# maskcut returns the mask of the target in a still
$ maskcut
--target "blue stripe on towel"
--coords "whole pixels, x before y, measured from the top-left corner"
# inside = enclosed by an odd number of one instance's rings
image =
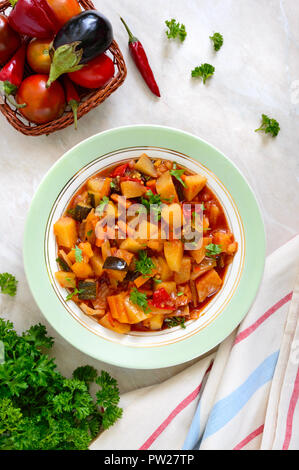
[[[272,379],[276,365],[279,353],[279,351],[276,351],[262,362],[251,374],[244,383],[229,395],[215,404],[210,414],[203,438],[204,439],[210,436],[218,431],[237,415],[237,414],[244,406],[259,388]]]
[[[200,434],[200,410],[201,402],[199,403],[186,439],[183,446],[183,450],[190,450],[195,448],[199,449],[199,443],[204,439],[217,432],[231,420],[235,417],[259,388],[272,379],[278,358],[279,352],[278,350],[262,362],[251,374],[242,385],[241,385],[229,395],[215,404],[210,414],[206,428],[202,440]]]

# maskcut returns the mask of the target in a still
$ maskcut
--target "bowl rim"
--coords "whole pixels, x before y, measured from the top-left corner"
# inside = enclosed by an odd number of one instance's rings
[[[185,362],[201,355],[212,349],[230,334],[240,322],[247,312],[255,297],[263,273],[265,257],[265,237],[264,226],[259,205],[247,181],[232,161],[213,146],[202,139],[187,132],[164,126],[139,124],[141,125],[118,127],[95,135],[84,140],[65,153],[53,166],[42,180],[31,204],[27,218],[24,236],[24,266],[29,285],[37,304],[48,321],[66,340],[85,353],[97,359],[122,367],[140,369],[162,368]],[[117,343],[108,345],[105,339],[97,337],[89,331],[84,331],[80,324],[75,325],[76,320],[59,316],[58,311],[65,308],[58,305],[56,297],[50,290],[49,279],[45,278],[44,266],[40,263],[40,250],[43,250],[45,221],[48,217],[46,195],[51,193],[50,210],[53,204],[52,196],[62,191],[53,185],[53,181],[61,186],[62,181],[67,181],[88,162],[92,161],[107,153],[106,150],[113,151],[135,146],[150,146],[154,139],[155,146],[173,149],[199,161],[215,174],[228,189],[238,207],[243,222],[246,242],[245,264],[239,285],[231,300],[220,316],[203,330],[191,337],[170,345],[151,348],[138,348],[138,355],[135,348]],[[43,222],[37,226],[36,222],[43,208],[46,215],[42,215]],[[32,223],[35,228],[32,235]],[[33,255],[36,262],[31,262]],[[223,178],[228,180],[224,183]]]

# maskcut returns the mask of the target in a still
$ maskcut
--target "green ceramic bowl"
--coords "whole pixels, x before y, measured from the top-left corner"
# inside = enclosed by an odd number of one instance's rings
[[[165,127],[141,125],[114,129],[94,136],[82,142],[66,153],[53,167],[44,178],[33,199],[27,219],[24,242],[24,261],[27,278],[36,302],[51,325],[71,344],[94,358],[119,366],[142,369],[161,368],[185,362],[205,353],[221,342],[235,329],[247,312],[256,294],[263,272],[265,256],[265,239],[263,222],[257,202],[247,182],[231,161],[215,148],[197,137],[181,131]],[[119,335],[103,327],[87,316],[71,301],[65,303],[66,291],[57,284],[54,274],[57,269],[56,260],[56,242],[53,233],[53,224],[63,213],[70,199],[87,178],[109,166],[137,156],[144,152],[155,158],[168,158],[208,177],[208,184],[215,193],[224,207],[229,224],[239,245],[239,249],[230,267],[221,290],[207,306],[199,319],[187,323],[186,330],[179,327],[160,332]]]

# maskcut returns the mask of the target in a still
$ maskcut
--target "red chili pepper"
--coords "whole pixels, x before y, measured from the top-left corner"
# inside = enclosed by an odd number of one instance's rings
[[[110,176],[113,177],[120,176],[124,176],[124,175],[126,171],[129,166],[129,164],[127,163],[122,165],[121,165],[114,169]]]
[[[18,105],[9,98],[10,95],[15,94],[23,79],[24,70],[24,66],[26,51],[26,44],[23,44],[17,51],[9,62],[4,66],[0,72],[0,88],[4,94],[8,97],[9,101],[16,107],[20,108],[26,106],[26,104],[22,104]]]
[[[46,38],[52,38],[59,28],[59,23],[54,12],[49,5],[46,0],[10,0],[13,7],[9,16],[9,23],[14,30],[29,37]]]
[[[128,33],[129,37],[129,49],[133,59],[142,76],[149,88],[156,96],[160,97],[161,95],[152,70],[149,64],[147,56],[145,51],[141,43],[131,32],[124,20],[121,17],[121,20],[125,27]]]
[[[153,305],[158,308],[166,308],[170,306],[170,304],[172,305],[171,297],[163,287],[162,287],[158,289],[153,293],[152,304]]]
[[[75,129],[77,129],[77,113],[78,107],[80,103],[80,98],[78,93],[75,87],[70,79],[65,75],[63,77],[63,81],[65,88],[67,105],[68,103],[71,107],[74,117],[74,121]]]

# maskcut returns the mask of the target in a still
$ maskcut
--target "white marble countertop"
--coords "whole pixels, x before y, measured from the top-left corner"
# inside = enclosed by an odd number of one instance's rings
[[[25,219],[32,197],[43,176],[64,152],[80,141],[98,132],[122,125],[147,123],[171,126],[191,132],[210,142],[232,159],[248,179],[261,205],[267,232],[267,253],[271,252],[294,236],[299,230],[298,184],[299,116],[299,3],[293,0],[163,0],[140,1],[136,0],[95,0],[95,4],[113,22],[115,37],[127,60],[128,76],[124,85],[104,103],[79,121],[79,129],[76,133],[72,127],[46,137],[27,137],[17,133],[0,114],[1,139],[0,144],[1,165],[0,272],[8,271],[16,275],[20,283],[16,299],[0,296],[0,315],[13,321],[19,331],[37,322],[47,323],[33,300],[25,278],[22,259],[22,242]],[[109,371],[118,379],[122,392],[164,380],[183,368],[187,364],[158,371],[125,370],[95,361],[76,350],[47,325],[50,333],[56,340],[53,352],[63,373],[68,374],[79,365],[89,363]],[[161,90],[162,97],[159,101],[147,89],[128,54],[126,33],[119,20],[120,14],[124,17],[133,31],[141,40],[147,52]],[[173,17],[185,24],[188,34],[184,44],[166,39],[164,21]],[[258,127],[262,112],[277,119],[282,127],[278,138],[255,134],[254,129]],[[215,65],[215,75],[205,86],[190,77],[191,70],[204,61]],[[214,52],[209,37],[216,30],[224,35],[224,45],[218,53]]]

